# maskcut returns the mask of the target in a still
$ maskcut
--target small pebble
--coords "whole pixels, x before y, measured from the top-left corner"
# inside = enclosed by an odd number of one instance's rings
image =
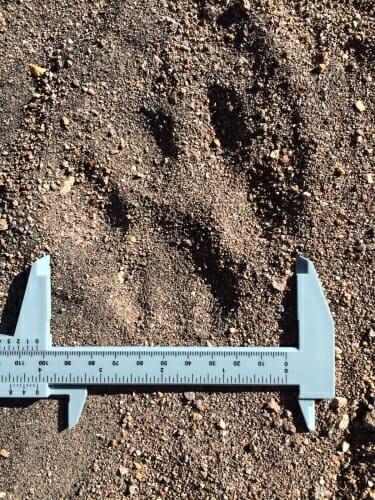
[[[202,400],[198,400],[194,402],[195,408],[200,411],[202,411],[202,412],[206,410],[206,406],[203,404]]]
[[[348,414],[344,414],[342,417],[342,418],[339,423],[338,428],[342,431],[346,430],[349,424],[349,418]]]
[[[127,475],[129,473],[129,469],[124,466],[120,466],[118,470],[118,472],[120,476]]]
[[[8,228],[8,224],[6,220],[7,219],[0,219],[0,231],[6,231]]]
[[[202,414],[195,412],[193,412],[192,417],[194,421],[198,421],[203,420],[203,418]]]
[[[310,491],[310,495],[309,495],[312,500],[324,500],[326,497],[325,493],[325,489],[324,485],[318,484]]]
[[[251,9],[251,7],[250,0],[241,0],[240,3],[241,8],[245,11],[250,11]]]
[[[346,175],[346,171],[341,165],[337,165],[335,168],[335,174],[338,176],[342,176]]]
[[[137,490],[137,486],[135,485],[129,485],[128,488],[128,492],[130,496],[132,496],[136,494]]]
[[[266,404],[267,409],[268,409],[278,414],[281,412],[281,409],[279,405],[275,399],[274,398],[270,398]]]
[[[0,457],[4,458],[8,458],[10,456],[10,452],[8,450],[4,449],[0,449]]]
[[[29,67],[31,72],[33,76],[38,77],[42,76],[47,70],[46,69],[35,64],[30,64]]]
[[[62,126],[66,129],[68,128],[70,124],[70,120],[66,117],[65,116],[61,118],[61,122]]]
[[[341,449],[343,453],[345,453],[349,450],[350,446],[350,445],[347,441],[343,441],[341,445]]]
[[[2,12],[0,10],[0,33],[6,33],[7,31],[7,25],[6,20]]]
[[[273,287],[276,291],[282,292],[286,289],[288,276],[285,277],[279,280],[277,279],[273,279],[271,283]]]
[[[222,419],[220,419],[218,423],[218,428],[222,429],[220,430],[225,430],[226,428],[226,424],[224,420]]]
[[[100,48],[104,48],[108,45],[108,41],[105,39],[97,39],[96,41],[98,45]]]
[[[195,399],[195,392],[184,392],[184,398],[188,401],[194,401]]]
[[[214,146],[218,149],[222,148],[221,147],[221,141],[217,138],[216,137],[213,141]]]
[[[366,107],[362,101],[360,100],[356,100],[355,102],[355,106],[357,110],[361,113],[365,111]]]
[[[327,68],[327,64],[323,63],[320,63],[317,68],[319,73],[322,74],[326,72]]]
[[[75,180],[76,179],[72,176],[69,176],[65,181],[63,185],[60,190],[60,192],[63,196],[64,195],[70,192],[74,184]]]

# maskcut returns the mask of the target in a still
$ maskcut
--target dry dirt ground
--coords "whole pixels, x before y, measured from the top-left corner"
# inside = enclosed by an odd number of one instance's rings
[[[199,392],[195,394],[143,392],[89,396],[81,420],[73,430],[63,430],[63,406],[53,399],[12,406],[6,399],[0,405],[0,499],[108,498],[269,499],[374,498],[374,307],[374,3],[370,0],[313,1],[97,0],[0,0],[0,277],[1,333],[12,333],[28,266],[39,256],[51,254],[53,274],[53,340],[57,345],[292,345],[296,344],[294,264],[298,251],[314,260],[336,323],[337,400],[317,403],[317,431],[306,432],[293,392]]]

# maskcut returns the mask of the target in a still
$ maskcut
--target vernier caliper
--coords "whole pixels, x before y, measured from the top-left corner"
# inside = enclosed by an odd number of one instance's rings
[[[235,387],[259,386],[263,387],[294,386],[299,387],[299,404],[307,426],[311,430],[315,430],[315,399],[333,398],[335,392],[334,371],[334,327],[332,318],[313,265],[308,259],[299,256],[296,263],[297,281],[297,305],[299,332],[299,347],[186,347],[166,346],[146,347],[138,346],[104,347],[89,346],[75,347],[57,347],[52,345],[50,329],[51,303],[50,256],[44,256],[32,265],[14,336],[0,335],[0,398],[47,398],[52,395],[69,396],[68,426],[72,427],[78,422],[87,394],[88,387],[101,385],[154,386],[188,386]]]

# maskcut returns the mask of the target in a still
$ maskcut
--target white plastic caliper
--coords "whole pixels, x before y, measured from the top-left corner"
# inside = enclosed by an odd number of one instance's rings
[[[68,426],[72,427],[78,422],[87,394],[88,387],[101,385],[116,386],[207,386],[219,391],[221,387],[249,387],[253,386],[270,387],[299,386],[299,404],[308,429],[315,430],[315,399],[333,398],[335,392],[334,363],[334,327],[332,318],[313,265],[309,260],[301,256],[297,257],[297,300],[299,339],[299,347],[167,347],[163,346],[149,347],[134,346],[108,347],[85,346],[79,347],[52,347],[50,328],[51,300],[50,271],[50,256],[44,256],[32,265],[14,336],[0,335],[0,398],[47,398],[52,395],[69,396]]]

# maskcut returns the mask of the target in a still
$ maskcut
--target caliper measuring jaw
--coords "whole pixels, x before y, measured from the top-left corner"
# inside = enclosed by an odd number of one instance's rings
[[[312,261],[298,255],[296,264],[297,282],[297,305],[299,340],[299,347],[217,347],[139,346],[103,347],[91,346],[65,347],[53,346],[50,330],[51,304],[50,257],[46,255],[32,265],[14,336],[0,335],[0,398],[47,398],[51,396],[65,396],[69,397],[68,414],[68,427],[74,426],[78,421],[86,399],[88,386],[108,385],[147,386],[210,386],[218,390],[222,387],[243,387],[260,386],[266,389],[287,386],[299,386],[299,404],[309,431],[315,429],[315,400],[335,397],[334,330],[333,321]]]

